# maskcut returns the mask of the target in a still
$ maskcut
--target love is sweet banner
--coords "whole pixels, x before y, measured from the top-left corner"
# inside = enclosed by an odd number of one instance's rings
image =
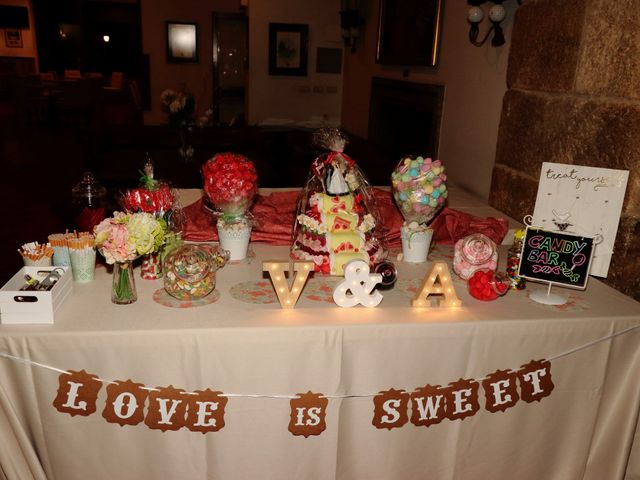
[[[393,388],[373,395],[372,416],[372,425],[380,430],[403,427],[410,419],[415,426],[429,427],[445,420],[460,420],[475,415],[483,402],[485,411],[493,413],[504,411],[516,405],[520,400],[530,403],[549,396],[554,388],[551,376],[551,364],[548,360],[530,361],[516,371],[498,370],[481,380],[463,379],[449,383],[446,387],[428,384],[417,388],[411,393]],[[189,392],[172,386],[150,388],[130,380],[109,382],[106,388],[106,399],[101,416],[109,423],[133,426],[143,424],[148,428],[164,432],[185,429],[203,434],[218,431],[225,427],[225,411],[228,399],[224,392],[208,389]],[[94,375],[81,370],[62,373],[59,377],[59,386],[53,405],[59,412],[75,416],[91,416],[98,411],[97,399],[104,381]],[[329,397],[309,391],[292,397],[290,401],[291,412],[288,429],[293,435],[307,437],[321,434],[326,428],[326,416]],[[485,399],[482,403],[481,388]]]
[[[290,406],[289,432],[294,435],[307,437],[321,434],[326,428],[327,407],[330,399],[370,398],[371,423],[376,428],[389,430],[405,426],[409,422],[418,427],[429,427],[447,421],[461,420],[475,415],[482,409],[490,413],[504,412],[522,401],[528,403],[539,401],[551,394],[555,387],[552,380],[551,363],[607,340],[639,330],[640,325],[635,325],[593,340],[542,360],[531,361],[514,370],[509,369],[497,370],[481,379],[460,379],[445,386],[427,384],[416,388],[410,392],[394,388],[375,393],[328,395],[310,391],[293,395],[275,395],[226,393],[208,388],[191,392],[176,387],[148,387],[131,379],[114,381],[102,379],[84,370],[77,371],[67,370],[19,357],[0,351],[0,358],[50,370],[59,373],[59,385],[53,404],[56,411],[73,416],[91,416],[98,412],[98,394],[106,384],[106,397],[101,414],[106,422],[124,426],[143,426],[163,432],[185,429],[205,434],[218,431],[226,426],[225,414],[230,398],[239,397],[289,399]]]

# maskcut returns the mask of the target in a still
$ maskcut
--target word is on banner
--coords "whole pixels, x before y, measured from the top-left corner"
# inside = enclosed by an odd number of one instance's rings
[[[290,403],[291,411],[289,427],[289,431],[294,435],[307,437],[313,435],[320,435],[326,428],[326,424],[325,420],[328,403],[328,399],[321,394],[309,391],[304,394],[298,394],[298,398],[291,399]]]
[[[440,423],[445,419],[452,420],[460,420],[475,415],[480,409],[480,383],[473,379],[461,379],[443,387],[436,385],[427,385],[409,393],[403,390],[390,389],[382,392],[374,398],[374,412],[372,423],[378,429],[390,429],[402,427],[410,421],[416,426],[428,427]],[[550,362],[543,360],[530,362],[517,371],[499,370],[489,375],[481,382],[485,398],[485,409],[491,413],[502,412],[512,407],[520,400],[530,403],[549,396],[554,387],[551,377]],[[408,412],[409,404],[412,412],[410,418]],[[521,384],[518,392],[517,383]]]

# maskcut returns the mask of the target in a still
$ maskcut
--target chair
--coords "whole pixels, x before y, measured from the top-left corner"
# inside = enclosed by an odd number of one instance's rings
[[[85,80],[76,82],[69,82],[63,85],[61,95],[55,102],[56,112],[59,120],[66,124],[84,126],[100,120],[100,113],[102,109],[102,89],[98,81],[94,80]]]
[[[47,120],[49,112],[49,100],[44,94],[42,85],[38,76],[31,76],[27,77],[14,77],[10,79],[10,97],[12,101],[16,117],[18,124],[27,125],[41,124]]]
[[[110,81],[110,85],[105,89],[112,91],[118,91],[122,90],[123,86],[123,73],[121,72],[112,72],[112,73]]]
[[[80,70],[65,70],[64,73],[64,79],[67,80],[78,80],[82,78],[82,74],[81,74]]]
[[[54,71],[50,71],[46,72],[41,72],[39,75],[41,83],[42,82],[48,83],[52,83],[56,81],[56,72]]]
[[[98,72],[87,72],[84,77],[88,79],[103,79],[103,74]]]

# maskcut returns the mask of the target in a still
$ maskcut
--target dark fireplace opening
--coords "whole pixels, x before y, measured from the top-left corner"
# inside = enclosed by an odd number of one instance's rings
[[[373,77],[372,84],[369,119],[368,140],[381,150],[384,156],[396,162],[404,156],[411,154],[437,158],[444,91],[444,86],[401,81]]]

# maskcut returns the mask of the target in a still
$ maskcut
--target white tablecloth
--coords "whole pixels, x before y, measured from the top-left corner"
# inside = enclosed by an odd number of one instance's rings
[[[219,302],[192,309],[167,308],[150,298],[163,282],[137,279],[139,301],[126,307],[110,303],[110,276],[100,268],[93,284],[77,285],[52,326],[0,325],[0,351],[63,369],[84,370],[110,380],[131,379],[151,387],[172,385],[190,391],[208,388],[234,394],[290,395],[310,391],[331,395],[371,395],[329,400],[326,432],[308,438],[293,436],[287,429],[290,411],[288,398],[229,397],[223,430],[205,435],[184,430],[162,433],[142,425],[120,427],[101,418],[106,389],[100,390],[97,412],[87,418],[58,413],[52,405],[58,386],[58,373],[0,358],[0,478],[17,479],[256,479],[465,479],[600,480],[640,478],[639,452],[632,450],[640,406],[640,328],[552,361],[553,390],[550,396],[532,404],[521,402],[502,413],[490,413],[482,408],[475,416],[422,428],[410,424],[388,431],[373,427],[373,394],[392,388],[410,391],[428,384],[444,385],[462,378],[480,379],[498,369],[516,369],[533,359],[551,358],[598,339],[640,324],[640,305],[592,278],[585,293],[560,290],[572,298],[565,309],[534,304],[525,291],[513,292],[493,303],[474,301],[457,282],[462,309],[410,309],[407,286],[424,276],[427,266],[398,263],[400,283],[376,309],[344,308],[302,296],[295,310],[281,310],[278,306],[249,303],[238,298],[238,284],[261,280],[261,259],[287,259],[287,248],[254,245],[256,259],[224,267],[218,274]],[[310,280],[305,294],[328,280],[319,276]]]

